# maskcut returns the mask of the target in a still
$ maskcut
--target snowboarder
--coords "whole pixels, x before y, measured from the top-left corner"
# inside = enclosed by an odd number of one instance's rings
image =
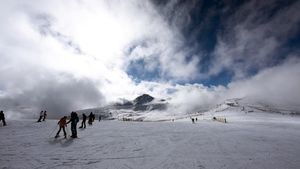
[[[77,138],[77,126],[76,128],[78,121],[79,123],[79,118],[76,112],[72,112],[71,114],[71,118],[67,123],[67,124],[71,122],[71,130],[72,134],[71,137],[73,138]]]
[[[86,128],[86,119],[87,117],[83,112],[82,117],[82,122],[80,127],[78,128]]]
[[[43,120],[44,122],[47,116],[47,111],[44,111],[43,116]]]
[[[39,118],[37,122],[41,122],[42,119],[44,115],[43,111],[41,111],[40,114]]]
[[[87,117],[89,117],[88,124],[91,125],[92,125],[93,122],[95,117],[92,112],[91,112],[89,116]]]
[[[2,121],[4,127],[5,125],[6,127],[5,116],[3,110],[1,110],[0,113],[0,121]]]
[[[61,118],[57,124],[59,125],[59,129],[55,137],[56,138],[60,137],[59,136],[59,134],[61,130],[62,128],[64,133],[64,138],[66,138],[66,132],[65,127],[67,127],[67,122],[66,124],[67,118],[67,116],[65,116]]]
[[[193,124],[194,122],[195,124],[195,122],[194,118],[191,118]]]

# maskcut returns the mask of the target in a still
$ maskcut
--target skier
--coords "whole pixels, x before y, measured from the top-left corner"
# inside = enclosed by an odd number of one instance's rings
[[[96,118],[95,114],[93,114],[93,123],[95,119]]]
[[[87,117],[83,112],[82,117],[82,123],[80,127],[78,128],[86,128],[86,119]]]
[[[195,122],[194,118],[191,118],[193,124],[194,122],[195,124]]]
[[[197,120],[199,119],[195,118],[196,122],[197,122]]]
[[[67,127],[66,120],[67,122],[67,116],[65,116],[61,118],[57,124],[58,124],[60,128],[59,129],[55,137],[56,138],[60,137],[59,136],[59,134],[61,130],[62,128],[64,133],[64,138],[66,138],[66,132],[65,127]]]
[[[44,111],[43,116],[43,120],[44,122],[47,116],[47,111]]]
[[[99,123],[101,120],[101,115],[99,115]]]
[[[77,128],[76,126],[79,121],[79,120],[78,116],[76,112],[72,112],[71,114],[71,118],[67,123],[67,124],[71,122],[71,130],[72,134],[71,137],[73,138],[77,138]]]
[[[87,117],[89,117],[88,124],[91,125],[92,125],[93,121],[94,121],[94,117],[95,117],[92,112],[91,112],[89,116]]]
[[[2,121],[4,127],[5,125],[6,127],[5,116],[2,109],[0,112],[0,121]]]
[[[41,111],[40,114],[39,118],[37,122],[41,122],[42,119],[44,115],[43,111]]]

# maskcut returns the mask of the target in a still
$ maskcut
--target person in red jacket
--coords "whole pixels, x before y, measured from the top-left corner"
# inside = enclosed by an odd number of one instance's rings
[[[66,137],[66,133],[65,128],[67,125],[67,116],[65,116],[61,118],[58,123],[59,127],[60,127],[55,137],[55,138],[59,137],[59,132],[60,134],[61,129],[63,129],[65,139]]]

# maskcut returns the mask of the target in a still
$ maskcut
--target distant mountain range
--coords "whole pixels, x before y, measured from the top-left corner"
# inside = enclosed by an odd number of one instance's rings
[[[151,121],[155,121],[188,118],[192,116],[207,115],[211,115],[216,114],[220,112],[236,112],[242,114],[255,112],[256,113],[272,113],[294,115],[300,115],[300,112],[298,111],[279,108],[265,104],[252,101],[245,98],[238,98],[225,100],[223,103],[219,104],[206,110],[201,110],[187,113],[183,112],[179,112],[173,113],[168,112],[168,107],[171,105],[168,103],[169,99],[163,99],[155,98],[148,94],[144,94],[139,96],[133,100],[122,99],[119,101],[102,107],[87,109],[76,111],[79,113],[88,113],[92,112],[99,116],[103,119],[116,119],[134,121]]]
[[[115,117],[120,115],[121,114],[125,116],[135,114],[133,115],[143,114],[147,112],[154,111],[162,111],[167,109],[169,103],[164,99],[158,99],[153,97],[148,94],[144,94],[140,96],[139,96],[133,100],[121,99],[119,102],[113,103],[103,107],[95,108],[80,110],[76,111],[79,113],[87,113],[92,112],[101,116],[104,118],[115,118]]]

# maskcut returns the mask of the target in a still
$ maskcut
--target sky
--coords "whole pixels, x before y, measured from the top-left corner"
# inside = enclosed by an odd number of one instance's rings
[[[127,0],[71,0],[61,1],[31,0],[25,1],[5,0],[0,2],[0,108],[7,112],[8,117],[28,117],[36,116],[40,110],[48,110],[50,116],[65,114],[73,110],[102,106],[123,98],[132,99],[144,93],[160,98],[171,98],[170,102],[179,112],[188,112],[211,106],[230,98],[250,98],[255,101],[300,110],[300,10],[300,1],[292,0],[245,1],[239,0],[225,0],[221,1],[211,0]]]

